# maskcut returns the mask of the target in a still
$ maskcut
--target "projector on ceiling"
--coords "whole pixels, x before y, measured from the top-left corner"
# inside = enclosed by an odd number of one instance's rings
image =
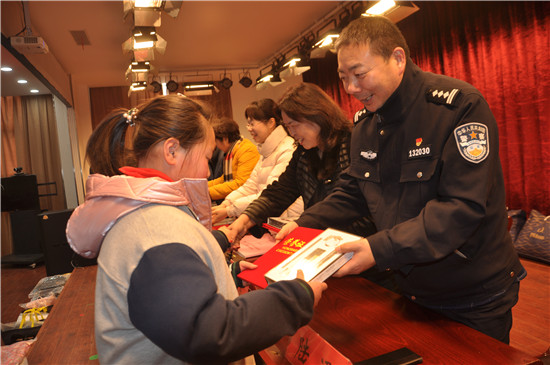
[[[49,52],[48,46],[42,38],[37,36],[20,36],[16,37],[10,37],[11,46],[19,52],[23,54],[45,54]]]

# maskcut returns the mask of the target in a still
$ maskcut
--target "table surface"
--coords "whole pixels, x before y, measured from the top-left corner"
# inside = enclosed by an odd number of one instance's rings
[[[327,341],[353,362],[357,362],[405,347],[422,356],[423,364],[542,364],[539,360],[469,327],[448,319],[432,311],[426,309],[397,294],[360,277],[347,277],[343,278],[332,278],[327,281],[329,289],[324,294],[309,325]]]
[[[94,302],[97,265],[75,268],[42,327],[39,331],[36,340],[27,357],[28,364],[79,364],[90,363],[91,358],[97,354],[94,336]]]
[[[392,351],[402,347],[407,347],[421,356],[426,364],[540,364],[539,360],[461,324],[451,321],[367,280],[357,277],[332,278],[327,281],[329,288],[324,294],[309,325],[334,347],[353,362],[359,361]],[[94,337],[94,300],[97,265],[74,269],[74,270],[38,335],[36,341],[27,357],[28,364],[88,364],[96,353]]]

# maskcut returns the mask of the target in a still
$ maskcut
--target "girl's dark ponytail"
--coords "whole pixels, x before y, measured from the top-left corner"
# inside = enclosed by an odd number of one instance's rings
[[[123,109],[117,109],[108,115],[96,128],[92,134],[87,144],[86,152],[86,156],[90,164],[90,172],[111,176],[120,174],[118,168],[132,164],[132,162],[125,145],[126,136],[130,128],[135,128],[137,124],[135,122],[133,127],[126,116],[129,110]]]

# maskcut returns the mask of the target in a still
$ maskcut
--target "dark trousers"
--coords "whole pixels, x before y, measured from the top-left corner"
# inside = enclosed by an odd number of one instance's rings
[[[519,282],[515,282],[505,293],[489,303],[477,307],[457,310],[440,310],[439,312],[448,317],[458,322],[462,323],[502,342],[509,344],[510,339],[509,334],[512,327],[512,307],[518,302]]]

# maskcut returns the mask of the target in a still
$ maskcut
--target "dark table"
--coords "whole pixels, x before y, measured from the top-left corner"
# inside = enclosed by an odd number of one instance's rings
[[[406,347],[423,357],[424,364],[542,364],[539,360],[471,328],[446,318],[432,311],[426,309],[397,294],[361,277],[346,277],[327,279],[328,287],[321,300],[309,325],[334,347],[353,362],[357,362],[401,348]]]
[[[334,347],[353,362],[362,360],[395,350],[406,346],[423,357],[425,364],[542,364],[539,360],[468,327],[450,320],[417,305],[397,294],[359,277],[332,278],[327,281],[329,288],[324,294],[309,325]],[[96,354],[94,335],[94,300],[97,265],[74,269],[62,292],[40,331],[27,358],[29,364],[89,364]]]

